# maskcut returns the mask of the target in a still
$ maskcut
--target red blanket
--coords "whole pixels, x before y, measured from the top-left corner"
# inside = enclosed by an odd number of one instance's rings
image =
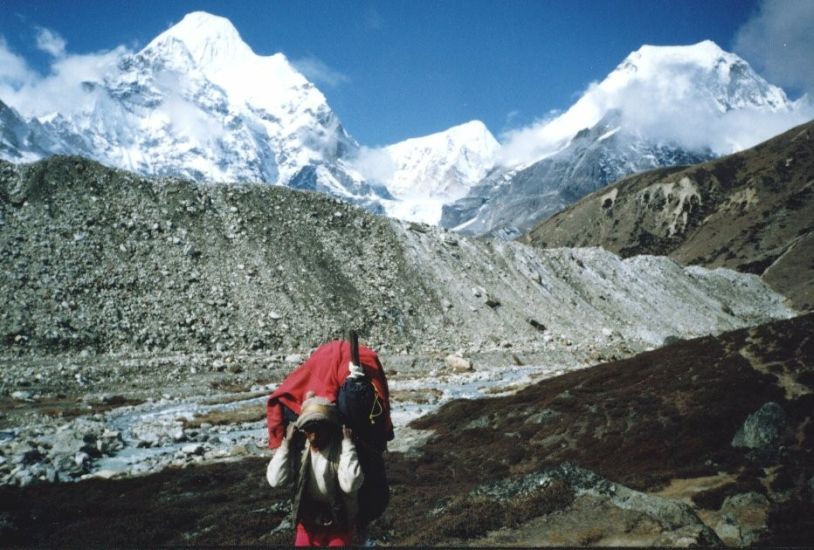
[[[280,446],[285,435],[282,404],[299,415],[302,403],[308,391],[313,391],[316,396],[325,397],[336,403],[338,391],[349,374],[349,364],[351,360],[350,345],[348,341],[331,341],[317,348],[308,359],[290,374],[270,396],[267,403],[267,420],[269,436],[269,448],[274,449]],[[389,391],[383,368],[375,351],[360,344],[359,351],[361,366],[377,392],[382,403],[387,431],[389,435],[388,439],[392,439],[392,422],[390,417]]]

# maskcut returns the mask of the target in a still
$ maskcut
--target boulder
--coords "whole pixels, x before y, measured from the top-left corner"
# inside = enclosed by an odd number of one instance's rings
[[[779,441],[786,424],[786,415],[780,405],[774,402],[767,402],[754,413],[748,416],[744,423],[734,436],[731,445],[736,448],[765,449],[772,446]]]
[[[33,393],[29,391],[19,390],[20,391],[15,391],[11,393],[12,399],[20,401],[33,401]]]
[[[593,472],[566,461],[557,467],[529,474],[520,478],[508,479],[476,488],[472,493],[504,500],[514,500],[530,494],[556,480],[564,482],[578,498],[572,507],[560,513],[558,521],[563,525],[562,517],[573,513],[579,527],[587,526],[592,529],[614,513],[620,521],[629,522],[632,530],[635,524],[645,528],[639,534],[639,539],[625,539],[623,533],[606,524],[595,533],[595,540],[618,545],[620,540],[655,546],[683,547],[720,545],[721,541],[713,530],[703,523],[690,506],[684,503],[636,491],[625,486],[608,480]],[[602,510],[602,521],[598,520],[595,513],[585,513],[577,508],[579,502],[590,505],[594,510]],[[581,545],[586,544],[586,540],[565,538],[565,542]],[[576,526],[570,524],[571,531]]]
[[[471,361],[457,355],[450,354],[445,359],[445,364],[448,369],[455,373],[472,372],[474,369]]]
[[[730,496],[726,498],[721,508],[721,518],[715,527],[715,531],[725,544],[735,546],[749,546],[758,540],[766,531],[770,507],[770,503],[766,496],[755,492],[750,492]]]
[[[203,446],[199,444],[190,444],[184,446],[181,450],[184,454],[188,456],[193,455],[203,455],[205,450]]]

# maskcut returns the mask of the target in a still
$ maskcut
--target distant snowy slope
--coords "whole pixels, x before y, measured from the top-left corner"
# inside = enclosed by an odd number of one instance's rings
[[[510,134],[502,148],[496,169],[471,189],[467,196],[444,206],[441,225],[472,234],[488,234],[505,238],[517,237],[539,222],[591,192],[627,175],[656,168],[701,162],[714,156],[740,150],[814,116],[814,110],[805,102],[792,103],[781,89],[768,83],[737,55],[726,52],[709,40],[694,45],[667,47],[645,46],[632,53],[600,83],[592,85],[578,101],[565,112],[552,120]]]
[[[443,205],[465,196],[471,187],[483,178],[493,166],[500,149],[499,143],[483,123],[476,120],[430,135],[410,139],[376,150],[379,173],[368,175],[385,186],[396,200],[384,202],[387,215],[400,219],[435,224],[439,222]]]
[[[630,54],[605,80],[590,87],[575,104],[555,119],[504,135],[500,144],[481,121],[472,121],[429,135],[374,149],[360,146],[343,126],[321,92],[280,53],[264,57],[253,52],[229,20],[200,11],[191,13],[134,53],[122,47],[84,61],[86,71],[69,71],[39,89],[38,101],[28,100],[24,88],[0,105],[0,158],[25,163],[56,154],[75,154],[145,175],[188,177],[198,181],[258,182],[326,193],[391,217],[511,238],[580,197],[623,176],[642,170],[698,161],[746,147],[814,116],[814,109],[805,98],[792,104],[781,90],[758,76],[745,61],[708,41],[690,46],[663,47],[645,46]]]
[[[560,151],[579,131],[596,126],[611,110],[621,113],[620,126],[629,132],[638,133],[653,140],[673,141],[687,148],[709,148],[719,154],[729,153],[749,147],[794,125],[789,119],[805,119],[805,113],[797,113],[797,106],[789,100],[783,90],[769,83],[754,71],[748,63],[735,54],[724,51],[712,41],[707,40],[693,45],[681,46],[644,46],[629,55],[601,82],[592,84],[574,105],[555,118],[510,134],[503,148],[500,161],[507,167],[534,162]],[[717,120],[721,127],[711,134],[708,130]],[[740,116],[723,116],[737,111],[742,112]],[[789,117],[776,115],[788,112]]]

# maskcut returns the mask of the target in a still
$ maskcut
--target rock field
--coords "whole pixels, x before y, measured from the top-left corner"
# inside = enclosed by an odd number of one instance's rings
[[[683,267],[669,259],[647,256],[624,259],[600,249],[537,250],[521,244],[464,238],[442,229],[380,218],[324,195],[259,185],[199,185],[175,179],[149,180],[76,157],[56,157],[29,166],[0,163],[0,291],[4,299],[0,323],[0,483],[18,484],[147,471],[169,465],[263,453],[261,414],[263,396],[319,344],[355,328],[381,353],[397,392],[394,410],[402,427],[411,419],[456,396],[470,383],[478,396],[501,390],[515,383],[626,356],[678,339],[714,333],[793,315],[778,296],[755,277],[722,270]],[[136,449],[162,448],[136,466],[124,467],[116,459]],[[199,422],[193,431],[184,427],[197,416],[214,412],[241,421]],[[440,396],[427,398],[434,384]],[[508,371],[522,367],[524,377]]]

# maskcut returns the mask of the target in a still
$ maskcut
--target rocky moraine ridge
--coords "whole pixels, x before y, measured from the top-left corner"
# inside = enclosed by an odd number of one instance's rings
[[[326,196],[261,185],[200,185],[181,180],[150,180],[75,157],[56,157],[31,165],[0,164],[0,237],[2,269],[0,287],[6,303],[0,316],[0,338],[4,351],[25,354],[198,351],[249,351],[306,350],[354,325],[385,352],[466,348],[471,351],[506,342],[523,347],[542,341],[542,333],[577,342],[608,327],[638,346],[660,344],[665,337],[704,334],[788,314],[777,297],[753,279],[724,271],[685,270],[670,261],[648,256],[624,261],[597,249],[536,251],[526,246],[465,239],[444,230],[380,218]]]

